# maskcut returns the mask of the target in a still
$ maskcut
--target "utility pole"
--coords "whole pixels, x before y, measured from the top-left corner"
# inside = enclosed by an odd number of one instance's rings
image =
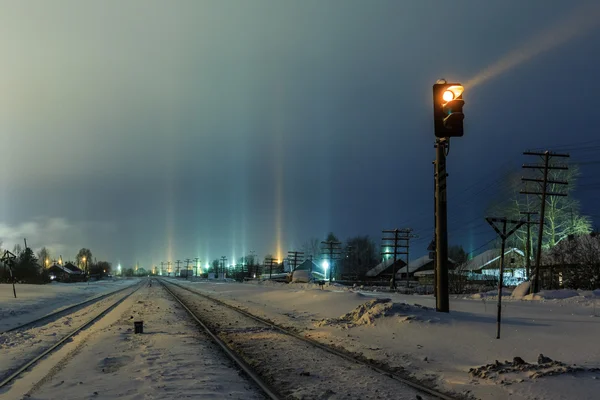
[[[223,275],[223,279],[225,276],[225,270],[227,258],[226,256],[221,256],[222,264],[222,268],[221,272]]]
[[[390,289],[392,290],[396,289],[396,276],[395,265],[399,255],[405,255],[406,259],[406,267],[407,271],[406,276],[406,288],[409,288],[409,248],[410,244],[409,243],[410,239],[417,236],[412,234],[412,228],[403,228],[405,229],[383,230],[382,232],[384,236],[382,240],[382,247],[384,250],[381,254],[388,255],[393,255],[392,276],[390,283]],[[393,251],[388,251],[389,247],[393,248]],[[393,234],[393,237],[385,236],[386,235]]]
[[[436,185],[435,198],[436,202],[435,223],[436,238],[435,241],[436,247],[435,256],[436,260],[435,273],[437,283],[436,294],[436,310],[439,312],[449,312],[448,263],[447,265],[448,253],[447,222],[447,201],[446,180],[447,176],[446,169],[446,149],[449,142],[449,138],[438,138],[436,141]]]
[[[172,263],[173,262],[169,261],[167,263],[167,275],[170,276],[171,271],[171,267]]]
[[[501,315],[501,304],[504,268],[504,261],[505,245],[506,239],[519,229],[526,221],[521,221],[509,220],[505,218],[488,218],[485,219],[501,238],[501,259],[500,264],[498,286],[497,318],[497,339],[501,338],[500,337]],[[513,224],[513,226],[507,234],[507,223]],[[502,223],[502,231],[494,224],[499,222]]]
[[[332,273],[334,265],[334,260],[337,260],[341,253],[341,242],[331,240],[329,241],[322,241],[321,244],[324,245],[322,251],[322,255],[329,255],[329,281],[332,282]]]
[[[394,237],[391,238],[387,237],[382,237],[382,254],[385,260],[385,255],[393,255],[392,274],[390,281],[390,290],[396,290],[396,274],[395,267],[397,260],[398,251],[398,247],[399,229],[394,230],[383,230],[382,233],[384,235],[388,233],[393,233]],[[393,250],[391,253],[389,250],[389,246],[392,246]],[[393,241],[393,244],[389,243],[389,241]],[[407,274],[408,272],[408,264],[407,266]]]
[[[428,251],[430,251],[433,256],[432,258],[433,262],[433,291],[434,297],[437,297],[437,289],[438,285],[437,274],[437,264],[436,245],[437,223],[437,195],[436,197],[437,189],[437,164],[435,160],[432,162],[434,171],[433,172],[434,179],[433,180],[434,206],[434,226],[433,239],[428,247]]]
[[[175,276],[179,276],[180,274],[180,268],[181,260],[176,260],[176,262],[175,262],[177,266],[176,265],[176,269]]]
[[[435,276],[437,281],[436,298],[436,311],[441,312],[449,312],[448,267],[448,256],[447,219],[446,158],[449,148],[450,137],[461,137],[465,134],[463,124],[465,116],[463,112],[464,101],[463,97],[464,87],[459,83],[448,82],[444,79],[440,79],[433,86],[433,100],[434,132],[436,139],[435,184],[435,200],[436,206],[435,215],[436,221],[435,225],[436,235],[436,263]]]
[[[164,275],[164,262],[161,261],[161,275]]]
[[[13,269],[15,262],[16,258],[15,254],[11,253],[10,251],[6,250],[3,255],[0,261],[7,266],[8,266],[11,277],[14,298],[17,298],[16,294],[15,283],[15,278],[13,273]]]
[[[526,225],[527,225],[526,248],[526,278],[530,280],[531,258],[531,230],[530,228],[531,224],[536,224],[537,222],[531,220],[531,215],[537,215],[539,212],[523,211],[519,213],[527,216]]]
[[[195,272],[194,271],[194,276],[198,276],[198,265],[200,260],[199,257],[195,257],[197,258],[194,258],[195,262],[194,270]]]
[[[188,258],[188,259],[183,260],[186,262],[186,279],[189,278],[190,274],[190,269],[189,265],[192,260]]]
[[[275,258],[271,257],[266,257],[265,260],[265,267],[269,266],[269,279],[272,279],[272,274],[273,266],[276,260]]]
[[[288,251],[288,258],[292,267],[292,272],[294,272],[295,271],[297,266],[303,262],[304,252],[292,251]]]
[[[541,202],[539,226],[534,279],[531,292],[536,294],[539,290],[539,279],[544,227],[546,200],[546,196],[567,196],[567,193],[548,192],[548,184],[568,185],[567,181],[550,180],[548,177],[550,170],[568,170],[568,165],[550,165],[551,157],[568,158],[569,154],[559,154],[548,151],[542,152],[525,151],[524,155],[542,156],[543,165],[537,164],[523,164],[523,169],[535,169],[540,170],[543,174],[543,179],[535,178],[521,178],[525,182],[533,182],[537,183],[541,186],[538,191],[532,191],[522,190],[520,194],[531,194],[541,196]]]
[[[356,261],[357,261],[357,257],[355,257],[355,250],[354,246],[348,245],[346,245],[344,250],[344,254],[343,256],[346,260],[346,265],[352,265],[353,270],[354,269]],[[354,271],[352,271],[351,280],[358,280],[358,275],[354,275]],[[341,275],[343,281],[343,274],[342,276]]]

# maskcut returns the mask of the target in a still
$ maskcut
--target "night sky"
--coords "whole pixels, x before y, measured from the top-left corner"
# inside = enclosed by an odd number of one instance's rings
[[[585,213],[600,225],[599,189],[594,188],[600,142],[598,135],[600,80],[600,5],[598,1],[530,0],[383,1],[317,0],[287,1],[110,1],[95,2],[55,1],[3,1],[0,16],[0,134],[3,149],[0,159],[0,236],[6,249],[26,237],[31,248],[50,247],[54,257],[73,258],[80,247],[89,247],[97,258],[128,266],[136,262],[147,267],[162,261],[199,257],[204,262],[225,255],[231,260],[251,251],[280,257],[312,237],[324,238],[330,230],[342,239],[366,233],[379,242],[381,229],[412,227],[420,236],[411,251],[414,259],[424,254],[433,228],[432,163],[434,158],[431,86],[438,78],[473,84],[465,90],[465,136],[452,140],[448,163],[450,244],[462,244],[469,252],[495,237],[483,218],[490,202],[507,196],[500,183],[503,175],[520,171],[526,149],[569,149],[573,162],[580,162],[586,185],[575,193]]]

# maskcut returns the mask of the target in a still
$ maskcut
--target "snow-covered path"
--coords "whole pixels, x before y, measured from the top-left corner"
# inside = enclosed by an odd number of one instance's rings
[[[487,379],[471,377],[468,369],[499,361],[510,360],[517,356],[535,364],[540,353],[566,363],[589,367],[600,367],[600,346],[595,345],[600,334],[600,307],[595,307],[596,299],[577,301],[570,299],[540,302],[508,300],[504,302],[502,336],[500,340],[495,339],[496,305],[495,299],[473,300],[455,298],[451,300],[451,313],[447,315],[430,310],[409,306],[384,316],[379,314],[370,323],[350,325],[321,323],[327,319],[335,319],[374,298],[391,298],[395,304],[407,303],[434,306],[434,297],[351,291],[333,287],[322,290],[310,285],[212,283],[204,282],[179,282],[189,287],[246,309],[250,312],[286,326],[294,327],[310,337],[383,362],[392,367],[401,367],[413,373],[416,378],[432,380],[442,388],[484,399],[512,398],[517,399],[596,399],[600,389],[600,373],[582,373],[531,379],[527,376],[503,376]]]
[[[58,353],[43,362],[19,382],[15,383],[9,392],[1,395],[3,399],[18,399],[27,392],[31,399],[59,399],[63,400],[88,398],[101,399],[166,399],[199,398],[262,399],[263,395],[257,391],[211,341],[204,333],[199,332],[197,327],[161,287],[156,284],[151,287],[142,288],[96,324],[77,336]],[[133,321],[144,320],[144,335],[133,334]]]

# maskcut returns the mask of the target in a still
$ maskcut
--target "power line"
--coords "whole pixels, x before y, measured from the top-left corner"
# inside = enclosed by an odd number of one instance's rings
[[[593,139],[595,140],[591,140],[582,142],[571,143],[567,144],[555,145],[532,149],[535,150],[551,149],[553,150],[576,146],[584,146],[588,144],[599,143],[600,143],[600,139]]]
[[[512,162],[516,160],[519,155],[515,155],[515,156],[507,160],[501,165],[489,172],[481,176],[481,178],[476,180],[476,182],[465,188],[458,189],[456,193],[461,193],[448,196],[448,201],[453,201],[468,197],[470,198],[466,202],[462,202],[456,207],[461,208],[472,203],[475,200],[474,197],[495,186],[494,184],[508,177],[514,171],[508,171],[504,172],[490,184],[471,195],[469,191],[480,186],[482,182],[487,181],[489,177],[505,169]],[[411,222],[421,221],[429,216],[430,211],[423,211],[403,221],[403,225],[407,225]],[[503,186],[511,183],[507,182],[501,185]]]
[[[466,254],[468,256],[472,254],[477,251],[486,246],[490,243],[496,240],[496,237],[493,238],[482,245],[473,250]]]

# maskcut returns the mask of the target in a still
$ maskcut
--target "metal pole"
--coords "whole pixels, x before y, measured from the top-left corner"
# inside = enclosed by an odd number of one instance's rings
[[[9,269],[11,277],[12,285],[13,290],[14,298],[17,298],[16,293],[15,282],[15,278],[13,274],[12,266],[9,265]]]
[[[329,246],[329,279],[328,277],[329,282],[331,282],[332,276],[333,263],[332,261],[333,249],[331,244],[329,244],[330,248]]]
[[[498,291],[497,314],[497,339],[501,338],[500,337],[501,321],[501,309],[502,289],[503,283],[504,261],[505,246],[506,236],[506,227],[507,221],[506,223],[506,219],[503,223],[502,241],[501,248],[501,254],[500,269],[498,285]]]
[[[531,265],[531,232],[530,228],[531,224],[531,215],[537,214],[537,212],[524,211],[519,213],[522,214],[527,215],[527,219],[526,224],[527,224],[526,247],[526,279],[530,279]]]
[[[437,228],[436,230],[437,224],[437,195],[436,197],[437,189],[437,165],[436,160],[432,162],[434,169],[433,173],[434,179],[433,183],[434,203],[434,241],[436,237]],[[434,254],[433,261],[434,269],[433,280],[434,278],[433,287],[433,294],[437,299],[437,289],[438,285],[437,276],[438,278],[437,269],[437,249],[434,249]]]
[[[410,233],[407,233],[406,236],[407,236],[406,241],[406,261],[407,267],[406,286],[407,290],[406,293],[408,293],[408,290],[410,285],[408,273],[409,271],[409,266],[408,268],[409,262],[409,249]]]
[[[530,240],[531,240],[530,219],[530,215],[528,212],[527,217],[527,236],[526,241],[527,239],[526,246],[526,278],[529,279],[530,275],[531,262],[530,258],[531,254],[531,245]]]
[[[392,270],[392,277],[390,281],[390,289],[392,290],[396,289],[396,274],[395,267],[397,260],[398,237],[399,231],[398,233],[398,229],[395,229],[394,234],[394,254]],[[407,267],[407,272],[408,270],[408,265]]]
[[[548,150],[544,154],[544,175],[543,180],[540,216],[536,259],[535,274],[533,288],[533,293],[537,293],[539,290],[539,278],[542,248],[543,238],[543,233],[545,214],[546,199],[549,164],[550,154]]]
[[[447,239],[447,203],[446,180],[446,156],[445,152],[446,142],[445,138],[436,140],[436,239],[436,262],[437,284],[436,309],[439,312],[449,312],[448,270],[447,265],[447,254],[448,250]]]

